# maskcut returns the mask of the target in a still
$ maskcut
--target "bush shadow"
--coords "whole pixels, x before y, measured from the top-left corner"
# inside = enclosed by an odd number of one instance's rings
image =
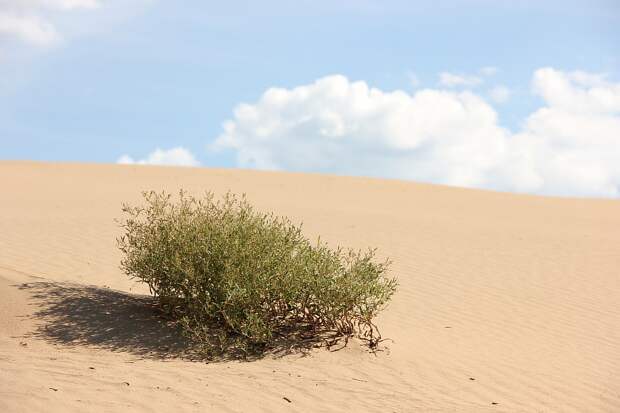
[[[19,289],[27,291],[38,309],[32,316],[38,322],[35,330],[27,335],[54,344],[68,346],[88,346],[118,352],[126,352],[143,358],[158,359],[179,359],[215,362],[237,360],[252,361],[266,356],[280,357],[294,353],[305,355],[309,350],[318,346],[323,339],[316,337],[311,337],[304,340],[298,338],[288,338],[281,340],[272,348],[249,352],[245,349],[234,346],[222,350],[219,346],[219,339],[224,332],[217,326],[210,326],[207,337],[200,346],[183,336],[180,324],[166,315],[159,307],[156,299],[150,296],[136,295],[99,287],[65,283],[43,282],[32,282],[19,285]]]

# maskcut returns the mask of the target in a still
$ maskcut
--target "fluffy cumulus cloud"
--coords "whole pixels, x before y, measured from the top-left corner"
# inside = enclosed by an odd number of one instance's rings
[[[524,192],[563,195],[619,196],[620,183],[620,85],[608,82],[603,77],[581,72],[567,73],[544,67],[533,74],[533,89],[545,102],[544,106],[530,115],[521,130],[511,131],[500,126],[496,111],[483,97],[468,91],[421,89],[412,94],[401,91],[384,92],[359,81],[353,82],[340,75],[324,77],[310,84],[289,89],[271,88],[254,104],[241,104],[234,110],[234,119],[224,122],[223,131],[212,148],[234,150],[239,166],[266,169],[278,169],[401,178],[454,185]]]
[[[155,165],[182,166],[199,166],[199,163],[191,152],[182,147],[176,147],[168,150],[156,149],[143,159],[134,159],[128,155],[122,155],[117,161],[117,163],[124,164]]]
[[[100,3],[96,0],[0,0],[0,39],[4,37],[16,38],[33,45],[40,46],[49,46],[58,43],[62,37],[53,23],[53,14],[80,9],[94,9],[99,7]]]
[[[533,90],[544,99],[546,105],[529,116],[523,129],[511,138],[511,150],[508,154],[506,167],[503,171],[514,187],[519,191],[618,197],[620,193],[620,121],[620,84],[608,82],[603,77],[582,72],[566,73],[549,68],[536,70],[533,80]]]

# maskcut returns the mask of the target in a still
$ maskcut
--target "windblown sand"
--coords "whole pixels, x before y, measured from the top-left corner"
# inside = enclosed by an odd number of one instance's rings
[[[0,412],[142,411],[313,412],[343,411],[424,412],[620,412],[620,201],[567,199],[507,194],[386,180],[247,171],[136,166],[0,162]],[[178,333],[149,306],[145,287],[130,280],[119,269],[120,254],[115,245],[122,202],[139,203],[141,190],[152,189],[174,191],[182,187],[197,194],[205,190],[244,192],[257,207],[302,221],[308,237],[320,235],[331,244],[363,248],[371,246],[393,259],[392,272],[401,284],[392,302],[376,321],[387,340],[383,351],[372,355],[356,342],[337,352],[320,349],[308,353],[248,362],[194,362],[178,358]]]

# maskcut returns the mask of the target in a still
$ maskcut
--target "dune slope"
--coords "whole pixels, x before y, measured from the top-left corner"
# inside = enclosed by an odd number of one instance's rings
[[[611,412],[620,410],[620,201],[567,199],[518,195],[373,179],[232,170],[105,165],[0,162],[0,367],[0,412],[138,411],[316,411]],[[373,355],[355,343],[340,351],[315,350],[311,353],[249,362],[196,363],[174,357],[181,343],[174,327],[153,315],[144,287],[126,278],[118,268],[120,256],[115,245],[122,202],[139,202],[141,189],[177,191],[180,187],[196,193],[206,190],[244,192],[257,207],[303,221],[306,235],[349,247],[378,247],[381,255],[393,258],[392,272],[401,283],[392,303],[377,320],[384,337],[391,338],[383,352]]]

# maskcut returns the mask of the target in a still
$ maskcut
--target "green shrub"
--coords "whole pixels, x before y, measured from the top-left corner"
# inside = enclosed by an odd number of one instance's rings
[[[200,199],[181,192],[176,202],[168,193],[144,192],[145,206],[122,206],[128,216],[120,223],[126,233],[117,242],[124,255],[120,266],[129,276],[145,282],[166,311],[180,321],[187,335],[207,348],[213,345],[212,336],[217,335],[222,352],[233,346],[260,352],[284,342],[290,343],[330,336],[338,338],[359,337],[374,348],[380,340],[379,332],[372,320],[390,299],[396,288],[396,280],[384,277],[390,261],[378,263],[373,261],[375,250],[364,252],[329,248],[319,240],[314,244],[302,235],[301,228],[286,218],[258,212],[243,197],[239,198],[230,193],[218,202],[210,192]]]

